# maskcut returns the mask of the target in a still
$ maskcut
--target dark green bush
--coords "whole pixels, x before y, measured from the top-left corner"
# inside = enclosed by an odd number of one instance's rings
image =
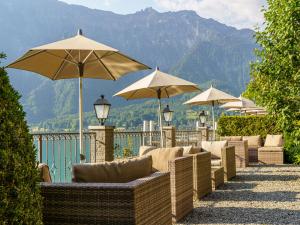
[[[0,66],[0,224],[7,225],[33,225],[42,224],[42,215],[41,211],[42,201],[38,185],[39,178],[37,170],[37,164],[35,158],[37,154],[32,142],[32,137],[29,132],[25,119],[25,115],[21,106],[18,101],[20,97],[18,93],[13,89],[9,82],[6,71]],[[0,60],[5,56],[0,53]]]
[[[260,135],[264,138],[265,138],[267,134],[275,134],[282,133],[282,132],[276,125],[276,124],[272,118],[268,116],[228,116],[222,115],[219,120],[218,122],[218,126],[217,131],[220,136],[234,136],[239,135],[243,136],[256,135]]]

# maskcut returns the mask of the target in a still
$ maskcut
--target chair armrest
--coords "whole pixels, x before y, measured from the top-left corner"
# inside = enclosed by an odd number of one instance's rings
[[[186,156],[184,157],[180,157],[175,159],[168,162],[168,167],[170,172],[171,184],[171,193],[172,211],[173,221],[178,221],[190,212],[193,208],[193,156]]]
[[[208,194],[212,192],[211,171],[211,153],[209,152],[199,152],[201,153],[191,154],[193,158],[193,184],[194,196],[197,200]]]
[[[53,225],[66,223],[71,224],[128,224],[142,224],[141,221],[146,220],[148,224],[154,225],[157,224],[171,224],[171,218],[170,214],[171,210],[170,193],[170,177],[169,173],[162,173],[156,172],[147,177],[138,179],[127,183],[63,183],[59,184],[55,183],[41,183],[41,193],[44,198],[44,206],[43,213],[44,223]],[[165,223],[160,222],[165,220]]]
[[[221,152],[222,158],[222,165],[224,168],[224,177],[226,181],[227,181],[236,176],[236,171],[235,154],[235,147],[233,146],[227,146],[221,149],[222,153]]]

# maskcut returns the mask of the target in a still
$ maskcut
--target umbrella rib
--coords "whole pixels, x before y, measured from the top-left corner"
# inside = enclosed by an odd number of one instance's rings
[[[90,57],[93,52],[94,51],[90,51],[90,52],[83,61],[82,63],[85,63],[88,58]]]
[[[138,90],[136,90],[127,98],[125,99],[128,100],[133,96],[135,95]]]
[[[25,60],[38,54],[47,51],[45,50],[41,50],[25,57],[18,60],[11,64],[6,67],[9,67],[11,65],[18,63]],[[32,49],[31,51],[33,51]]]
[[[66,61],[65,60],[67,59],[68,55],[72,55],[67,53],[69,52],[65,50],[67,54],[64,58],[64,59],[60,65],[58,69],[55,73],[52,79],[53,80],[55,80],[62,69]],[[70,53],[72,51],[71,49]]]
[[[79,63],[75,62],[71,61],[72,60],[65,59],[61,57],[49,52],[47,50],[44,52],[50,55],[58,58],[70,63],[77,65]]]
[[[78,61],[72,56],[70,52],[72,51],[71,49],[69,53],[65,48],[65,52],[74,60],[74,62],[78,63]]]
[[[122,56],[127,58],[132,61],[136,63],[138,63],[144,66],[149,69],[150,69],[152,68],[146,65],[131,58],[119,52],[115,52]]]
[[[95,52],[94,50],[93,53],[98,60],[98,61],[105,69],[111,77],[113,80],[117,80],[116,79],[110,71],[104,64]]]

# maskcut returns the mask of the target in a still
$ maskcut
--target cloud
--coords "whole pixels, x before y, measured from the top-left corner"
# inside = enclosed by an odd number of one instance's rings
[[[257,25],[261,25],[264,20],[263,15],[261,11],[262,6],[266,4],[266,0],[155,0],[157,5],[164,10],[176,11],[183,10],[192,10],[196,11],[199,16],[206,18],[211,18],[216,20],[222,23],[239,28],[253,28]]]

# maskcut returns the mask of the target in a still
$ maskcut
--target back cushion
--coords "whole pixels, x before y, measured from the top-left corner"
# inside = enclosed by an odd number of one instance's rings
[[[183,156],[183,148],[179,147],[174,147],[172,148],[159,148],[146,153],[146,155],[151,155],[152,157],[153,165],[152,163],[153,171],[167,172],[168,170],[168,162],[177,158]]]
[[[269,146],[276,147],[281,147],[283,144],[282,135],[267,135],[265,142],[265,145],[263,146],[267,147]]]
[[[139,156],[143,156],[144,155],[148,152],[152,151],[153,150],[157,148],[153,146],[140,146],[139,152]]]
[[[222,155],[222,148],[226,147],[227,146],[227,142],[226,140],[224,141],[201,141],[202,149],[206,151],[211,152],[211,158],[214,159],[220,159]]]
[[[201,152],[201,148],[199,148],[192,146],[183,146],[183,155],[186,156],[184,155],[195,154]]]
[[[224,136],[219,138],[221,139],[219,140],[224,141],[224,140],[231,141],[241,141],[242,140],[242,136]]]
[[[40,175],[41,182],[46,182],[51,183],[52,181],[49,168],[48,165],[44,163],[40,163],[38,166],[38,168]]]
[[[248,146],[261,146],[261,139],[260,135],[255,135],[257,136],[243,136],[243,140],[247,140],[248,142]]]
[[[118,161],[98,163],[93,163],[77,164],[73,165],[73,177],[72,182],[80,182],[103,183],[124,183],[132,181],[136,179],[148,176],[152,173],[152,160],[151,156],[145,156],[137,158],[127,160],[125,161]]]

